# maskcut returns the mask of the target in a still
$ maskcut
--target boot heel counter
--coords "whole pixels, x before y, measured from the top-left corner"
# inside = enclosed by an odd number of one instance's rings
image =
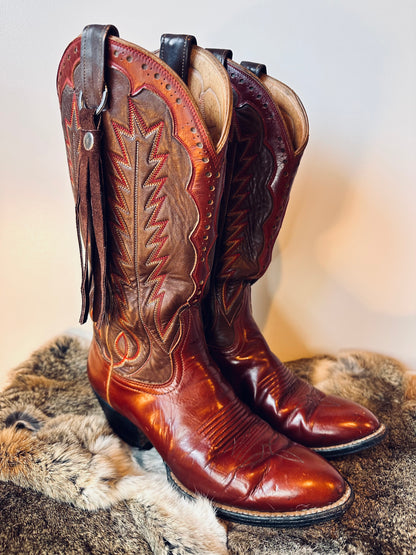
[[[96,394],[97,399],[105,415],[110,426],[116,435],[117,435],[124,441],[131,446],[144,450],[148,450],[153,447],[151,443],[143,433],[129,420],[116,411],[98,395]]]
[[[111,365],[107,361],[103,359],[95,339],[94,339],[91,344],[88,356],[87,365],[87,374],[91,385],[94,391],[99,397],[109,403],[108,394],[108,385],[111,374]]]

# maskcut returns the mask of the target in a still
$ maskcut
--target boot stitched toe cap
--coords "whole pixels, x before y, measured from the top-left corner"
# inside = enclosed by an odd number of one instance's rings
[[[278,454],[269,459],[267,466],[257,484],[253,485],[248,496],[244,500],[244,504],[247,508],[256,510],[295,513],[310,509],[323,509],[338,504],[344,503],[349,496],[347,484],[338,472],[318,455],[300,445],[292,444],[290,448],[283,450]]]
[[[216,477],[213,483],[204,485],[205,494],[212,498],[216,505],[260,514],[265,513],[300,515],[308,511],[320,512],[333,507],[342,507],[348,503],[351,493],[348,485],[339,473],[326,461],[321,456],[302,446],[288,441],[287,445],[272,452],[266,457],[260,448],[257,454],[252,450],[244,460],[235,460],[233,466],[219,478],[221,472],[215,472]],[[225,460],[228,455],[219,453],[212,462],[217,470],[226,468]],[[200,489],[195,483],[192,491],[196,492]],[[218,489],[217,484],[222,480],[222,487]],[[214,488],[209,492],[210,486]]]
[[[369,438],[384,435],[384,428],[373,413],[366,408],[354,402],[350,401],[335,396],[327,395],[319,404],[316,408],[310,422],[312,432],[309,437],[309,441],[303,444],[316,448],[324,447],[332,448],[353,443],[359,444]]]

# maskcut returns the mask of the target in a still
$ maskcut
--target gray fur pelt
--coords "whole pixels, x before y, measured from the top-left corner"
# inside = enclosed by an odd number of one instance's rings
[[[0,554],[56,554],[60,553],[188,555],[257,554],[416,554],[416,377],[391,358],[364,352],[349,352],[300,360],[290,363],[291,369],[324,391],[353,399],[369,407],[389,427],[389,434],[382,444],[370,450],[333,461],[334,465],[351,484],[356,494],[354,505],[339,521],[307,528],[274,530],[220,522],[208,501],[201,498],[195,501],[185,500],[167,484],[162,462],[155,451],[141,452],[131,449],[112,434],[90,389],[86,375],[87,346],[74,337],[62,336],[39,350],[11,374],[9,385],[0,395]]]

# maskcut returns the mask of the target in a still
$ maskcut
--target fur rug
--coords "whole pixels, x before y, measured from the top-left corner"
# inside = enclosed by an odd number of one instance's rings
[[[416,376],[408,373],[397,361],[380,355],[358,352],[345,352],[336,357],[329,356],[315,357],[312,364],[303,359],[291,363],[292,369],[325,391],[354,399],[372,409],[389,428],[389,434],[382,444],[362,453],[331,461],[355,489],[355,501],[349,511],[338,521],[308,528],[273,530],[219,522],[207,500],[190,501],[183,498],[167,484],[163,464],[154,449],[147,452],[132,450],[112,434],[90,389],[85,371],[87,350],[83,342],[71,336],[62,336],[33,354],[29,360],[13,371],[8,387],[0,395],[0,554],[94,554],[219,555],[227,553],[242,555],[303,554],[416,554]]]

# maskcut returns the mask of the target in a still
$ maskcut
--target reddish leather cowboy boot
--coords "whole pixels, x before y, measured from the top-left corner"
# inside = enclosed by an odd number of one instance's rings
[[[369,410],[347,400],[326,395],[294,375],[270,350],[252,316],[251,303],[251,285],[263,275],[270,263],[274,243],[279,232],[288,202],[291,186],[308,139],[308,123],[306,114],[298,97],[286,86],[266,74],[265,66],[247,63],[245,67],[232,61],[230,51],[212,50],[228,69],[234,96],[234,116],[230,142],[226,183],[217,249],[213,272],[211,293],[204,315],[209,349],[215,361],[240,398],[275,429],[295,441],[312,448],[328,457],[359,451],[380,441],[385,433],[385,428]]]
[[[94,322],[94,336],[88,358],[88,377],[114,429],[130,444],[139,445],[144,435],[164,458],[170,480],[184,493],[191,496],[199,492],[211,499],[224,518],[267,526],[286,526],[318,522],[341,514],[351,502],[351,489],[333,468],[318,455],[276,433],[239,400],[208,355],[201,318],[200,303],[207,287],[217,232],[218,212],[223,188],[224,160],[232,113],[231,91],[226,71],[211,54],[197,47],[189,36],[181,43],[165,36],[160,54],[171,60],[185,80],[189,61],[188,84],[156,55],[118,38],[116,29],[110,26],[88,26],[67,48],[60,64],[57,85],[73,190],[76,201],[79,236],[83,246],[83,307],[81,321],[85,321],[89,308]],[[204,118],[201,113],[202,108],[209,108]]]

